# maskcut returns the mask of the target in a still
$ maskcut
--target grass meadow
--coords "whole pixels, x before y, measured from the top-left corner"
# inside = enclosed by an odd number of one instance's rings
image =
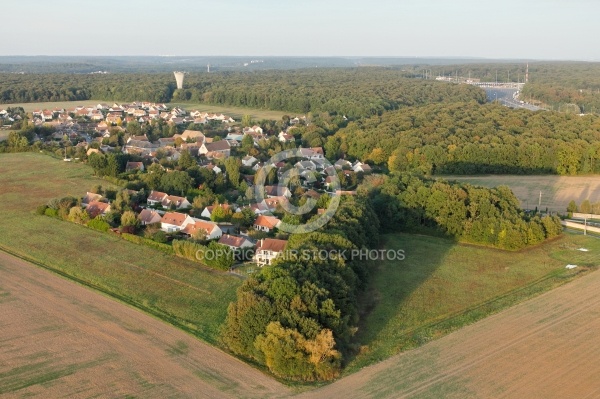
[[[281,111],[277,111],[220,105],[216,105],[193,103],[169,103],[168,106],[173,107],[178,106],[187,110],[196,110],[213,113],[222,113],[231,116],[239,122],[244,115],[248,113],[255,121],[266,119],[281,120],[282,116],[286,114],[293,116],[295,113],[288,113]],[[101,103],[113,104],[116,101],[94,100],[83,100],[81,101],[45,102],[33,103],[0,104],[0,110],[3,107],[23,107],[26,112],[31,112],[38,109],[47,109],[62,108],[67,109],[72,108],[78,105],[94,105]]]
[[[138,307],[183,327],[195,335],[212,344],[218,344],[219,328],[225,318],[228,304],[235,299],[235,290],[242,283],[239,277],[203,268],[189,261],[164,254],[150,248],[127,242],[117,237],[68,222],[34,214],[36,207],[52,198],[70,195],[80,197],[95,184],[108,185],[103,181],[92,176],[92,169],[80,163],[69,163],[36,153],[0,154],[0,247],[25,258],[40,263]]]
[[[403,234],[384,235],[384,249],[404,249],[405,260],[379,262],[369,289],[364,296],[367,314],[363,317],[356,337],[362,345],[361,352],[350,363],[346,372],[352,372],[362,367],[385,359],[403,350],[413,348],[516,303],[569,281],[576,276],[595,268],[600,252],[600,239],[574,234],[568,234],[544,244],[518,252],[510,252],[456,243],[442,238]],[[572,271],[565,269],[566,264],[576,264],[578,268]],[[584,246],[589,252],[580,251]]]

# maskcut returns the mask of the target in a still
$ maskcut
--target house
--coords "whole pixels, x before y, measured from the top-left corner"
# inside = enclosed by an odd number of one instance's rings
[[[205,218],[210,219],[212,215],[212,213],[216,206],[219,206],[225,210],[230,210],[231,206],[228,204],[218,204],[216,205],[206,206],[201,214],[201,216]]]
[[[173,138],[159,138],[158,141],[160,147],[163,148],[169,146],[174,146],[175,144],[175,139]]]
[[[165,193],[153,190],[152,190],[149,195],[147,199],[147,204],[150,206],[154,206],[158,204],[162,204],[163,200],[169,195]]]
[[[183,142],[191,141],[204,143],[205,141],[205,137],[203,133],[199,131],[190,130],[186,130],[181,134],[176,134],[172,137],[175,141],[177,138],[181,138]]]
[[[142,156],[146,156],[151,154],[159,148],[159,144],[155,144],[148,141],[134,140],[129,140],[127,144],[124,147],[123,152],[127,154],[138,154]]]
[[[281,196],[286,196],[284,197],[290,198],[292,194],[291,193],[291,192],[288,188],[284,186],[279,186],[271,185],[269,186],[264,186],[265,192],[266,197],[269,198]]]
[[[253,225],[254,229],[258,231],[269,232],[276,228],[280,225],[281,221],[276,217],[263,215],[259,215],[255,221]]]
[[[203,143],[199,150],[199,155],[205,155],[210,152],[223,154],[226,158],[230,156],[230,145],[228,141],[224,140],[220,140],[215,142],[209,143]]]
[[[295,140],[293,135],[285,133],[282,131],[281,131],[278,136],[279,141],[284,143],[289,142],[294,142],[294,140]]]
[[[142,225],[147,225],[161,222],[162,217],[161,216],[158,212],[148,209],[143,209],[138,216],[138,221],[139,219]]]
[[[168,209],[183,209],[190,208],[191,204],[186,198],[177,196],[167,195],[169,196],[164,197],[161,203],[162,203],[163,208]]]
[[[144,171],[145,170],[143,162],[127,162],[126,167],[126,172],[128,172],[136,170]]]
[[[352,168],[352,164],[348,161],[343,159],[338,159],[334,164],[335,169],[340,170],[344,169],[345,168]]]
[[[218,174],[222,172],[221,168],[211,163],[207,165],[206,164],[206,168],[210,170],[216,174]]]
[[[256,246],[255,253],[253,260],[260,266],[269,265],[284,251],[287,244],[287,240],[284,240],[267,238],[259,241]]]
[[[98,201],[92,201],[87,205],[86,210],[87,212],[92,219],[100,215],[104,215],[109,212],[111,208],[110,204]]]
[[[222,231],[216,223],[211,222],[202,220],[194,219],[193,222],[187,224],[181,231],[183,233],[192,237],[196,236],[199,230],[204,230],[205,234],[206,234],[205,238],[208,240],[216,239],[222,236]]]
[[[217,243],[227,246],[234,251],[239,251],[245,248],[250,248],[254,246],[254,244],[246,238],[225,234],[223,234]]]
[[[324,159],[324,153],[322,147],[314,147],[312,148],[299,148],[299,150],[301,154],[301,156],[310,159]]]
[[[357,161],[352,167],[352,170],[357,173],[360,172],[366,173],[370,173],[372,172],[372,168],[368,164]]]
[[[259,160],[254,157],[249,155],[242,158],[242,165],[248,167],[252,167],[254,164],[255,163]]]
[[[180,213],[174,212],[166,212],[162,217],[160,221],[162,230],[168,233],[177,232],[183,230],[187,225],[191,223],[195,223],[195,219],[188,215]]]
[[[91,203],[94,202],[99,201],[104,197],[100,194],[93,193],[89,192],[86,192],[86,194],[82,199],[82,207],[85,208]]]

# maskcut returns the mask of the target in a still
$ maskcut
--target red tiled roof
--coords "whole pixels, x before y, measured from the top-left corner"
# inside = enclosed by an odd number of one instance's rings
[[[273,216],[259,215],[254,223],[254,225],[264,227],[271,229],[275,228],[280,221],[280,220]]]
[[[261,240],[257,242],[256,249],[257,251],[262,250],[276,252],[281,252],[284,250],[287,243],[287,240],[274,239],[270,238],[266,238]]]

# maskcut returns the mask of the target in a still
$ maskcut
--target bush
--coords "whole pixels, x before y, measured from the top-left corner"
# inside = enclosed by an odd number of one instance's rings
[[[167,236],[165,232],[161,230],[155,232],[152,237],[153,240],[159,243],[166,243],[167,241]]]
[[[87,222],[87,226],[93,229],[104,232],[107,232],[110,228],[111,227],[102,217],[99,216]]]
[[[213,241],[207,246],[201,245],[189,240],[173,240],[173,250],[176,255],[201,264],[205,265],[214,269],[223,270],[227,270],[233,265],[235,258],[233,251],[228,247],[217,243]]]
[[[51,208],[46,208],[44,212],[45,215],[47,216],[54,217],[58,217],[58,210]]]
[[[41,205],[36,208],[36,214],[41,215],[45,215],[45,213],[48,208],[48,206],[46,205]]]
[[[174,252],[173,248],[169,245],[162,243],[157,242],[150,239],[127,233],[122,233],[121,237],[126,240],[138,244],[143,245],[157,249],[168,254],[173,254]]]

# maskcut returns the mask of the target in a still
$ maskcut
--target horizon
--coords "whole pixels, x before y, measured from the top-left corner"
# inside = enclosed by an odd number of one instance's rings
[[[450,4],[441,0],[426,0],[417,4],[407,4],[385,0],[370,4],[357,1],[330,0],[324,3],[313,0],[293,4],[264,0],[249,4],[240,0],[226,0],[216,3],[181,0],[167,4],[154,0],[121,2],[116,0],[106,0],[101,7],[86,1],[55,0],[52,6],[39,13],[30,13],[35,0],[6,0],[5,9],[11,15],[27,15],[27,24],[18,18],[8,18],[0,27],[0,35],[19,39],[5,42],[0,50],[0,56],[138,56],[156,54],[175,56],[249,56],[260,53],[262,57],[308,57],[479,58],[497,60],[600,61],[600,51],[592,42],[599,32],[594,19],[600,8],[600,3],[589,0],[574,0],[568,3],[558,0],[531,0],[524,4],[516,0],[507,0],[500,5],[490,1],[458,0]]]

